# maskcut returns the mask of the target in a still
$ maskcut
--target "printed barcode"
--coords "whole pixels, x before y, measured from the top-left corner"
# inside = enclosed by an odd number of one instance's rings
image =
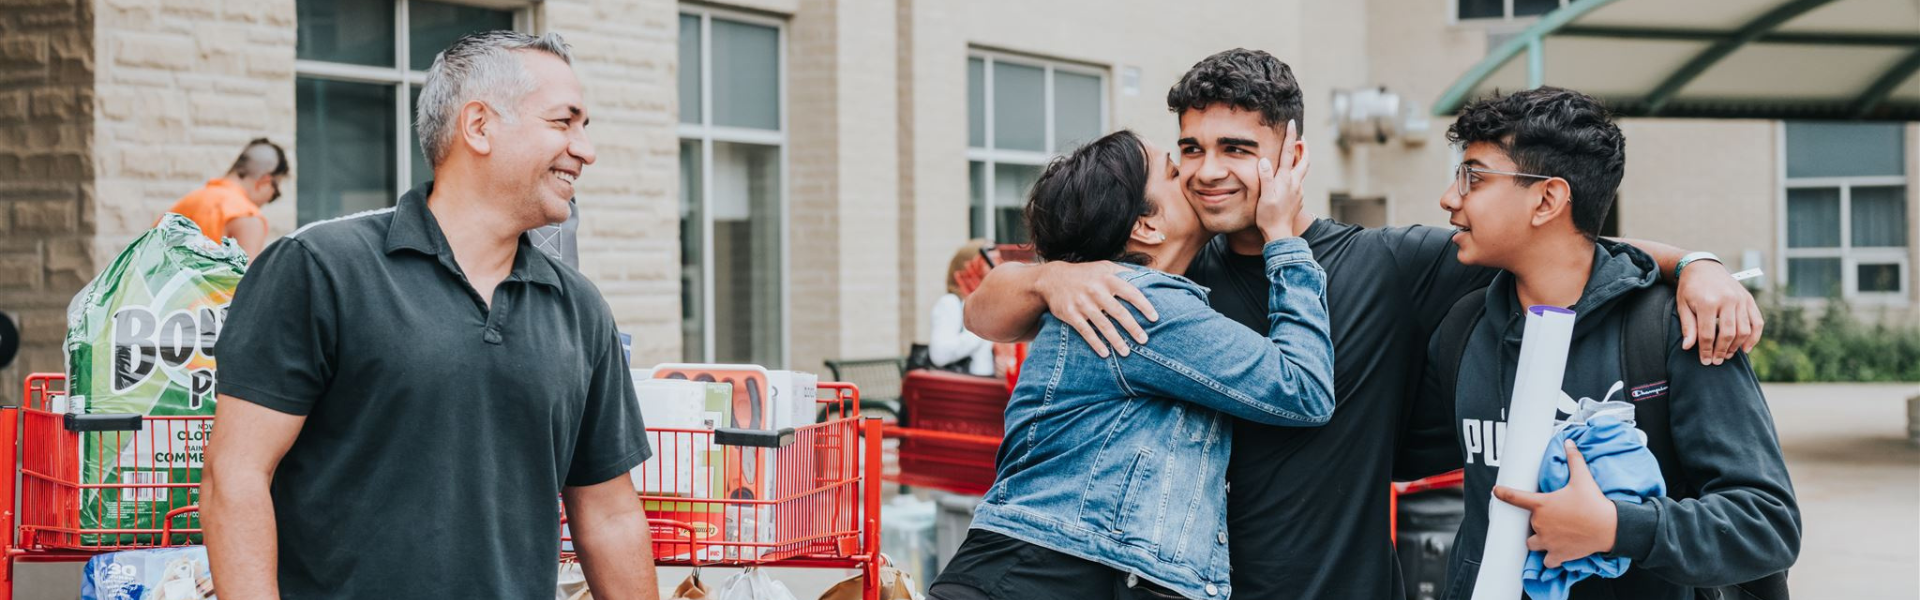
[[[167,488],[140,486],[165,485],[169,483],[169,473],[164,471],[128,471],[123,473],[122,482],[130,486],[122,489],[122,501],[139,502],[167,501]]]

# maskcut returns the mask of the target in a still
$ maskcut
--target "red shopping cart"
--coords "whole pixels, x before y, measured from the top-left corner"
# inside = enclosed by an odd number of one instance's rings
[[[655,562],[664,566],[742,566],[861,569],[864,599],[879,600],[881,420],[860,417],[858,388],[846,383],[819,383],[818,388],[828,418],[819,423],[775,431],[731,429],[648,429],[655,456],[633,475],[651,520]],[[755,498],[734,482],[742,477],[771,481],[766,498]],[[563,538],[563,560],[572,560],[570,540]]]
[[[8,475],[0,487],[0,522],[4,520],[5,536],[0,541],[6,560],[0,580],[0,600],[12,599],[14,566],[18,562],[82,562],[99,553],[198,542],[198,477],[174,479],[174,474],[197,473],[198,451],[211,427],[211,417],[143,417],[128,415],[68,415],[64,409],[65,377],[58,374],[36,374],[26,377],[21,406],[0,408],[0,463],[5,463]]]
[[[885,435],[899,439],[898,472],[893,478],[903,484],[969,495],[983,495],[995,479],[995,459],[1004,431],[1004,414],[1009,398],[1008,388],[1000,380],[939,371],[910,371],[902,383],[902,425],[885,427]]]

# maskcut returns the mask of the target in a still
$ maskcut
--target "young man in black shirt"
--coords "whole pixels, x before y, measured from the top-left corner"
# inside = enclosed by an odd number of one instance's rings
[[[1328,298],[1335,351],[1336,410],[1332,422],[1318,429],[1292,430],[1238,421],[1228,470],[1232,581],[1238,598],[1391,599],[1405,594],[1390,534],[1389,485],[1404,403],[1416,391],[1432,329],[1461,297],[1488,284],[1495,270],[1460,265],[1448,229],[1423,226],[1367,229],[1303,213],[1297,226],[1329,276]],[[1221,234],[1193,261],[1186,276],[1209,289],[1214,309],[1259,331],[1267,321],[1258,230],[1253,224],[1260,158],[1277,162],[1287,121],[1303,122],[1302,93],[1289,67],[1265,52],[1235,48],[1197,63],[1168,94],[1168,107],[1180,120],[1181,175],[1187,194],[1208,230]],[[967,329],[996,342],[1030,337],[1044,311],[1074,326],[1097,352],[1126,351],[1121,335],[1149,343],[1122,303],[1132,304],[1151,320],[1156,314],[1131,286],[1113,276],[1121,267],[1100,263],[1000,267],[993,270],[965,306]],[[1680,311],[1727,325],[1699,333],[1702,361],[1721,360],[1758,339],[1760,316],[1751,296],[1717,263],[1703,263],[1678,284]],[[1633,242],[1655,256],[1669,271],[1685,252],[1659,243]]]

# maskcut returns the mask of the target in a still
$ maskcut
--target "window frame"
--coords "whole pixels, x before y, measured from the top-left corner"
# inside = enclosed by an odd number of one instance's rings
[[[395,13],[394,27],[395,59],[392,67],[380,67],[304,59],[295,60],[295,80],[305,78],[339,82],[386,85],[395,89],[396,137],[395,199],[413,188],[412,162],[414,157],[413,142],[414,135],[413,92],[427,81],[427,72],[410,69],[410,6],[411,0],[392,0]],[[532,5],[524,2],[492,0],[435,0],[436,2],[512,12],[514,31],[531,32],[537,30]]]
[[[1448,0],[1447,4],[1448,8],[1447,16],[1449,25],[1508,24],[1520,22],[1530,22],[1552,12],[1540,15],[1514,16],[1514,6],[1515,0],[1503,0],[1503,8],[1502,15],[1498,17],[1485,17],[1462,19],[1459,13],[1460,9],[1459,0]],[[1562,9],[1576,0],[1558,0],[1560,6],[1554,10]]]
[[[693,141],[699,143],[700,171],[702,293],[701,298],[702,362],[714,363],[716,334],[714,307],[715,270],[714,265],[714,223],[712,207],[714,188],[714,147],[716,142],[775,147],[779,154],[779,174],[778,187],[780,210],[779,232],[780,324],[777,364],[763,365],[772,368],[784,367],[792,357],[792,230],[790,119],[789,34],[787,21],[742,11],[704,5],[681,3],[676,9],[675,32],[682,15],[700,18],[700,87],[701,117],[699,123],[681,123],[676,80],[675,142]],[[714,18],[746,24],[770,27],[776,30],[779,130],[770,130],[714,125],[712,82],[712,22]]]
[[[1056,150],[1055,87],[1054,74],[1057,70],[1079,75],[1096,77],[1099,81],[1100,97],[1100,130],[1102,135],[1112,130],[1112,78],[1108,68],[1053,59],[1047,59],[977,48],[968,48],[966,60],[979,59],[983,61],[982,85],[984,133],[982,147],[973,146],[970,139],[966,143],[966,159],[968,163],[981,162],[983,167],[981,192],[985,204],[984,231],[973,236],[971,218],[967,224],[970,237],[978,237],[999,243],[996,211],[1000,208],[995,199],[996,164],[1042,167],[1061,153]],[[998,149],[995,144],[994,63],[1008,63],[1043,70],[1043,107],[1044,151],[1012,150]],[[969,186],[974,185],[973,177],[969,174]]]
[[[1884,307],[1908,307],[1913,289],[1911,258],[1912,248],[1907,245],[1886,247],[1853,247],[1851,193],[1857,187],[1902,186],[1910,200],[1914,189],[1914,174],[1873,176],[1815,177],[1792,178],[1786,175],[1787,138],[1785,121],[1776,121],[1777,159],[1776,237],[1778,286],[1780,297],[1787,301],[1804,305],[1819,306],[1826,304],[1828,298],[1798,297],[1791,295],[1791,272],[1788,267],[1790,259],[1840,259],[1840,298],[1850,303]],[[1835,247],[1805,248],[1790,248],[1788,191],[1795,189],[1839,189],[1839,245]],[[1899,289],[1891,292],[1859,292],[1858,269],[1861,264],[1896,264],[1899,277]],[[1914,234],[1914,215],[1909,214],[1907,238],[1902,243],[1911,245]],[[1912,137],[1907,127],[1901,127],[1903,137]]]

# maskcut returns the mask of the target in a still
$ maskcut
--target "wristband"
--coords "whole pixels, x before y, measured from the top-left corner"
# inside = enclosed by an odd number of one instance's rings
[[[1678,261],[1675,272],[1675,280],[1678,281],[1685,267],[1698,260],[1706,260],[1725,265],[1718,256],[1710,252],[1699,251],[1686,254]]]

